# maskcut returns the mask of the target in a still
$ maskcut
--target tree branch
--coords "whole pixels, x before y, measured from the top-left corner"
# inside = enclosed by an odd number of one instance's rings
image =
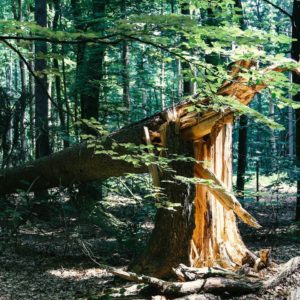
[[[43,84],[39,77],[36,75],[28,62],[20,51],[10,43],[7,40],[3,39],[0,38],[3,42],[5,44],[18,55],[21,60],[23,61],[27,68],[29,72],[35,79],[39,85],[41,85],[42,88],[46,94],[48,98],[54,106],[58,109],[60,109],[59,105],[57,104],[53,98],[52,98],[47,89]],[[64,110],[62,110],[66,113],[70,113]]]
[[[101,37],[93,38],[84,38],[71,40],[65,39],[64,40],[60,39],[51,38],[36,36],[25,37],[23,36],[6,36],[4,35],[0,36],[0,41],[9,40],[15,40],[36,41],[41,41],[58,44],[72,44],[93,43],[98,43],[102,44],[113,45],[117,44],[122,41],[122,39],[118,40],[111,41],[107,39],[117,36],[118,35],[120,34],[113,34],[102,38]]]
[[[281,12],[287,16],[292,20],[293,20],[293,16],[285,10],[276,4],[268,0],[262,0],[265,2],[269,4],[280,11]]]

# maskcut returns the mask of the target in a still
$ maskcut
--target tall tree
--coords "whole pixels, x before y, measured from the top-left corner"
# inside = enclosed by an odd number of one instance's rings
[[[35,41],[35,71],[37,75],[35,82],[35,119],[36,141],[36,159],[44,156],[49,155],[50,151],[49,140],[48,115],[48,106],[47,85],[47,77],[45,71],[47,67],[46,57],[47,53],[47,46],[46,42],[42,41]],[[43,27],[47,27],[47,0],[35,0],[35,20],[37,24]]]
[[[123,99],[123,104],[126,109],[125,118],[124,117],[125,124],[130,121],[130,108],[131,104],[130,97],[130,84],[129,69],[129,65],[130,55],[128,41],[124,40],[122,43],[122,71]],[[121,14],[122,18],[126,18],[126,7],[127,5],[126,0],[121,0]]]
[[[248,137],[247,139],[248,131],[248,118],[245,114],[240,117],[239,123],[238,140],[238,152],[237,171],[237,175],[236,190],[238,194],[239,199],[244,199],[245,179],[246,170],[247,162],[247,145]]]
[[[294,60],[299,61],[300,59],[300,3],[298,0],[294,0],[293,6],[292,21],[292,36],[293,38],[291,55]],[[300,170],[300,109],[295,109],[296,119],[296,158],[298,170]],[[297,199],[296,216],[296,220],[300,222],[300,178],[298,178],[297,183]],[[293,83],[300,84],[300,75],[293,73]],[[300,102],[300,91],[294,97],[294,101]]]
[[[16,104],[16,108],[15,109],[13,125],[14,129],[13,140],[13,147],[16,147],[18,151],[18,157],[21,162],[24,162],[25,158],[25,142],[26,144],[24,121],[27,98],[26,76],[25,67],[24,61],[20,59],[19,62],[20,77],[21,87],[21,94]],[[16,1],[12,1],[12,7],[14,19],[20,22],[24,21],[23,20],[23,0]]]
[[[68,129],[66,125],[65,117],[64,112],[64,108],[62,96],[61,77],[60,75],[55,75],[55,84],[56,96],[58,108],[58,114],[62,131],[63,131],[64,135],[68,134]],[[60,0],[53,0],[54,11],[54,15],[52,27],[55,32],[58,28],[58,24],[61,13]],[[54,56],[53,62],[53,66],[59,73],[59,64],[58,59]],[[58,48],[56,44],[52,44],[53,54],[57,54],[58,50]],[[70,142],[66,139],[63,140],[64,147],[68,147]]]
[[[104,45],[95,44],[90,45],[80,45],[78,49],[77,62],[78,73],[77,80],[77,87],[80,97],[81,119],[93,119],[98,121],[99,115],[100,84],[103,77],[103,68],[105,49]],[[79,190],[78,208],[85,214],[92,209],[102,196],[101,187],[101,181],[96,181],[94,182],[81,184]],[[96,32],[103,32],[104,26],[104,20],[106,4],[106,0],[93,0],[91,10],[92,20],[90,24],[91,29]],[[77,27],[84,30],[88,25],[83,22],[78,1],[72,0],[73,12]],[[97,132],[89,127],[84,125],[81,132],[95,135]]]
[[[244,199],[245,177],[247,162],[247,145],[248,123],[248,118],[245,114],[240,117],[239,124],[239,131],[238,136],[239,134],[238,143],[238,153],[237,172],[237,176],[236,189],[240,199]],[[237,14],[239,17],[239,23],[241,28],[245,30],[246,25],[243,17],[242,6],[242,1],[240,0],[236,0],[235,2],[235,6],[237,9]]]
[[[189,63],[185,61],[184,60],[181,64],[181,68],[183,77],[183,95],[186,96],[193,94],[193,84],[191,80],[189,79],[191,71],[191,69]],[[181,13],[184,15],[189,16],[190,14],[190,6],[188,2],[185,2],[181,4]]]

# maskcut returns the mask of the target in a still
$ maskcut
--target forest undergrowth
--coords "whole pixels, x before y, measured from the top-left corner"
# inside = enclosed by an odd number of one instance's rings
[[[71,225],[73,220],[68,220],[68,228],[53,223],[37,221],[23,225],[19,228],[18,232],[9,238],[1,232],[0,281],[0,300],[17,299],[150,299],[148,295],[136,296],[137,286],[115,278],[105,270],[98,266],[96,262],[117,267],[127,267],[130,263],[143,248],[153,226],[153,219],[136,203],[125,198],[114,197],[110,202],[111,206],[104,208],[118,217],[126,224],[127,231],[121,235],[109,235],[98,227],[90,224],[78,225]],[[277,200],[263,199],[258,203],[245,203],[246,208],[258,219],[262,226],[260,230],[254,230],[240,223],[240,228],[243,238],[249,249],[255,252],[263,248],[271,248],[271,259],[277,263],[283,263],[296,256],[300,256],[300,248],[299,227],[293,222],[296,203],[294,197],[284,199],[285,195],[278,195]],[[300,283],[300,275],[296,273],[279,286],[261,295],[248,295],[238,299],[293,299],[297,293],[296,288]],[[222,299],[215,296],[211,299]]]

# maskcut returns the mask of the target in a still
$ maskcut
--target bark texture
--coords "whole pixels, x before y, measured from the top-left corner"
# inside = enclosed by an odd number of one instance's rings
[[[174,172],[166,172],[162,174],[160,179],[164,193],[166,194],[166,201],[171,202],[175,206],[172,208],[165,207],[158,209],[155,220],[155,227],[151,235],[147,248],[142,256],[138,261],[133,268],[136,272],[141,273],[151,274],[161,278],[170,275],[173,267],[181,263],[189,264],[189,256],[190,242],[194,227],[194,203],[195,189],[194,185],[180,181],[174,178],[175,175],[183,176],[191,178],[195,175],[193,170],[194,162],[175,161],[170,164],[170,166]],[[172,155],[182,155],[190,157],[194,157],[193,148],[193,141],[187,141],[183,142],[174,122],[168,124],[166,131],[166,140],[167,156],[172,157]]]
[[[244,198],[245,176],[247,163],[247,146],[248,118],[245,114],[240,117],[239,126],[239,130],[238,151],[238,157],[237,176],[236,189],[239,195],[240,200],[241,199],[245,199]]]
[[[47,66],[46,58],[40,56],[47,55],[47,46],[46,42],[37,41],[35,44],[35,71],[39,77],[39,80],[35,79],[35,118],[36,140],[36,158],[38,158],[49,155],[50,151],[49,139],[48,118],[48,97],[46,92],[47,88],[47,77],[45,73]],[[38,25],[45,27],[47,26],[47,0],[35,0],[35,19]]]
[[[294,0],[293,9],[292,36],[293,38],[291,55],[294,60],[299,61],[300,57],[300,1]],[[296,159],[297,167],[300,168],[300,109],[295,109],[296,119]],[[300,178],[297,181],[297,194],[298,194],[297,198],[296,217],[296,221],[300,220]],[[300,84],[300,75],[295,73],[293,75],[293,83]],[[300,91],[294,97],[294,101],[300,102]]]

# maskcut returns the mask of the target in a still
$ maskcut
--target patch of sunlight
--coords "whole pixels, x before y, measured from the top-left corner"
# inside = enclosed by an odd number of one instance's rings
[[[269,191],[274,190],[275,193],[275,189],[278,188],[279,192],[280,193],[291,194],[295,194],[296,192],[296,183],[293,182],[289,183],[288,181],[289,175],[286,173],[275,173],[268,176],[266,175],[260,175],[259,178],[259,183],[260,191],[271,192]],[[256,191],[256,177],[254,172],[252,173],[247,173],[247,178],[249,178],[250,179],[246,181],[245,187],[245,191],[246,190],[254,192]],[[237,175],[233,176],[233,183],[236,183],[236,176]],[[276,181],[278,182],[280,183],[276,184]]]

